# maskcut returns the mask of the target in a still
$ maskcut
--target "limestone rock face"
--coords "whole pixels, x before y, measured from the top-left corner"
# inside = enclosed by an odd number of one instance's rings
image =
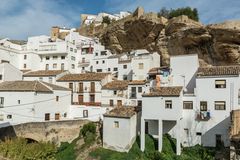
[[[104,45],[114,53],[120,53],[130,51],[136,49],[146,49],[150,51],[156,51],[161,55],[162,65],[169,65],[169,59],[171,55],[194,54],[198,54],[199,56],[201,65],[215,65],[236,64],[240,64],[240,21],[229,21],[219,24],[214,24],[206,26],[200,23],[190,19],[186,16],[181,16],[168,20],[162,17],[158,17],[156,13],[144,13],[143,9],[140,8],[135,14],[115,22],[106,27],[95,35],[95,36],[99,37],[103,45]]]

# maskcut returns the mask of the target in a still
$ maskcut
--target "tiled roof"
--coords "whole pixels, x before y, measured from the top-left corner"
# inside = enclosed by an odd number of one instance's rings
[[[3,91],[14,91],[31,92],[51,92],[53,91],[46,86],[38,81],[8,81],[0,83],[0,92]]]
[[[162,66],[164,67],[159,67],[151,68],[148,72],[148,74],[159,74],[161,70],[165,69],[169,69],[168,68],[167,66]]]
[[[64,70],[37,70],[39,71],[34,71],[28,72],[23,75],[24,77],[39,76],[55,76],[64,72],[67,72]]]
[[[103,86],[102,89],[109,89],[114,90],[115,89],[119,90],[123,90],[127,89],[129,81],[117,80],[110,82]]]
[[[147,93],[143,94],[144,97],[148,97],[161,96],[179,96],[182,90],[182,87],[178,86],[174,86],[176,87],[164,87],[156,88],[151,91],[149,92],[151,93]]]
[[[134,81],[130,81],[129,84],[130,85],[143,85],[147,82],[144,80],[132,80]]]
[[[71,89],[70,88],[66,88],[61,86],[52,84],[51,83],[43,82],[44,81],[40,82],[48,86],[54,90],[58,90],[67,91],[71,91]]]
[[[83,74],[67,74],[57,80],[58,81],[100,81],[106,77],[106,76],[110,74],[111,73],[85,73]]]
[[[109,117],[124,118],[129,118],[136,114],[136,113],[140,111],[140,108],[138,107],[131,107],[124,106],[120,107],[116,107],[110,111],[104,114],[104,117]]]
[[[15,91],[26,92],[48,92],[52,93],[54,89],[55,90],[59,90],[70,91],[68,90],[70,89],[59,86],[51,84],[45,82],[35,81],[7,81],[0,83],[0,92],[3,91],[7,91],[11,92]]]
[[[239,75],[240,71],[240,66],[236,65],[234,66],[219,66],[203,67],[199,67],[197,72],[197,76],[200,77],[214,76],[231,75]]]

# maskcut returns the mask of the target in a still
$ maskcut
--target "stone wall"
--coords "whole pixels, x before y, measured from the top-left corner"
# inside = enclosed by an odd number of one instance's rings
[[[80,130],[83,126],[84,124],[89,123],[89,121],[83,120],[71,120],[67,121],[63,121],[45,122],[34,122],[21,124],[13,126],[3,127],[5,128],[0,128],[0,139],[4,139],[7,137],[21,137],[34,140],[37,141],[48,141],[52,142],[56,144],[60,144],[62,142],[70,142],[79,136]]]

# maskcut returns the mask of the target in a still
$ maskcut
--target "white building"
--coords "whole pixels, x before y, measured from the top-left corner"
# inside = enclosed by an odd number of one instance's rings
[[[132,73],[132,80],[145,80],[147,77],[148,71],[152,68],[156,67],[160,67],[160,56],[157,52],[151,53],[150,53],[146,50],[136,50],[134,51],[133,51],[135,55],[134,56],[132,59],[131,63]]]
[[[23,80],[32,81],[37,80],[46,82],[54,84],[56,84],[56,80],[67,74],[69,74],[69,72],[64,70],[39,70],[37,71],[30,71],[26,72],[23,76]]]
[[[65,75],[59,79],[57,80],[57,84],[63,86],[70,88],[72,91],[72,104],[70,107],[71,113],[70,117],[73,118],[83,118],[95,121],[98,121],[106,111],[109,107],[101,107],[102,101],[102,86],[105,86],[104,85],[112,80],[111,74],[107,73],[85,73],[83,74],[69,74]]]
[[[105,114],[104,113],[103,126],[103,147],[108,149],[115,150],[121,152],[128,152],[131,148],[136,139],[137,134],[139,130],[139,125],[138,121],[140,113],[138,108],[134,107],[117,107],[112,110]]]
[[[68,118],[69,109],[69,105],[71,102],[71,92],[69,89],[55,85],[44,82],[34,81],[8,81],[0,83],[0,100],[1,104],[0,111],[0,120],[1,126],[13,125],[21,123],[32,122],[38,122],[58,120],[63,120]]]
[[[101,99],[102,103],[102,106],[116,107],[123,106],[127,106],[128,104],[128,85],[129,81],[125,81],[115,80],[108,83],[102,87],[102,95]]]
[[[162,146],[162,134],[168,133],[177,139],[177,154],[181,153],[180,145],[185,146],[193,146],[197,144],[201,144],[208,147],[215,147],[219,144],[223,144],[225,147],[229,146],[229,139],[230,115],[231,111],[239,109],[238,96],[239,96],[240,68],[239,66],[224,66],[202,67],[198,67],[198,61],[195,61],[196,57],[192,55],[186,56],[190,63],[195,63],[193,68],[188,68],[179,61],[185,61],[182,56],[176,57],[174,57],[174,61],[179,63],[169,67],[177,69],[170,74],[173,76],[173,83],[179,86],[161,87],[156,89],[152,89],[149,93],[144,94],[143,99],[142,116],[141,127],[142,125],[141,136],[141,149],[144,150],[144,138],[145,128],[147,128],[148,133],[159,139],[159,149],[161,152]],[[182,74],[185,79],[181,80]],[[181,72],[181,67],[183,68]]]

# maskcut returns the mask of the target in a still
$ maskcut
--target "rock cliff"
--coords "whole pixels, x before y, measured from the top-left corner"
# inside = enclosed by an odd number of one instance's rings
[[[96,32],[92,32],[93,36],[98,36],[103,44],[114,53],[118,53],[130,51],[136,49],[146,49],[150,51],[156,51],[162,56],[162,65],[168,65],[170,55],[195,54],[196,52],[199,56],[201,65],[205,65],[210,64],[215,65],[236,64],[240,63],[240,21],[228,21],[223,23],[208,25],[206,26],[190,19],[186,16],[180,16],[169,20],[162,17],[158,17],[156,13],[144,13],[143,9],[139,8],[132,15],[118,21],[114,22],[106,27],[104,27]]]

